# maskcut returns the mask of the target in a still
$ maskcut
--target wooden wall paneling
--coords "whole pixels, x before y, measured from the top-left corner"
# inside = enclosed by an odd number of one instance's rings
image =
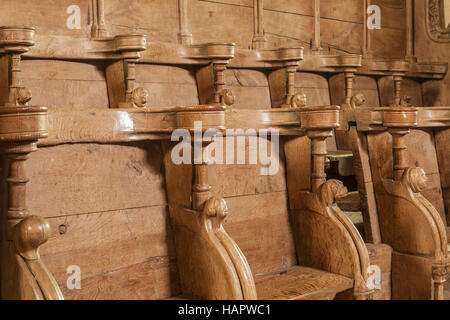
[[[185,66],[154,65],[146,64],[138,64],[136,71],[136,86],[146,88],[149,94],[148,99],[148,104],[154,107],[179,106],[184,105],[197,105],[199,101],[195,76],[195,71],[193,67]]]
[[[251,45],[253,34],[253,1],[248,0],[230,1],[214,1],[190,0],[188,10],[191,29],[195,43],[220,42],[234,42],[238,47],[248,49]],[[221,20],[221,24],[216,22]]]
[[[50,109],[65,110],[77,110],[90,108],[95,109],[101,109],[108,108],[109,103],[108,100],[107,87],[104,66],[103,62],[94,62],[90,63],[69,61],[49,60],[23,60],[23,83],[33,91],[33,100],[36,104],[47,105]]]
[[[39,1],[28,0],[22,1],[6,0],[1,2],[0,7],[0,19],[3,25],[17,25],[17,17],[20,16],[20,20],[25,24],[31,26],[35,26],[37,34],[50,36],[67,36],[77,38],[87,37],[91,34],[89,17],[91,0],[62,0],[57,2],[49,0]],[[67,22],[70,16],[74,14],[72,10],[68,12],[69,6],[78,6],[80,10],[80,29],[68,29]]]
[[[111,35],[128,34],[138,33],[147,35],[149,41],[156,42],[178,43],[179,25],[178,0],[170,0],[162,1],[158,0],[142,1],[129,1],[125,4],[119,0],[109,0],[105,2],[105,17],[107,29]]]

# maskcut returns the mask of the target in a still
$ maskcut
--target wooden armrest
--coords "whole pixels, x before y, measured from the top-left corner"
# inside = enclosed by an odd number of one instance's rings
[[[311,268],[299,266],[296,266],[283,272],[270,273],[256,276],[255,281],[258,299],[263,300],[310,300],[314,299],[327,300],[333,299],[337,293],[353,288],[353,280],[347,277]]]

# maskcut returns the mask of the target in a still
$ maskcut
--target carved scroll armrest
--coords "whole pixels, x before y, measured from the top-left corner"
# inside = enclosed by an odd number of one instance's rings
[[[202,211],[180,208],[172,212],[172,218],[174,223],[178,262],[183,295],[193,298],[210,299],[256,299],[256,291],[252,274],[244,255],[236,244],[226,232],[222,224],[227,214],[227,207],[224,199],[212,198],[206,202]]]
[[[48,300],[64,300],[61,290],[53,276],[46,267],[40,258],[39,251],[40,246],[47,242],[50,231],[50,226],[43,218],[35,216],[30,216],[23,220],[14,227],[14,244],[20,257],[26,265],[27,269],[21,270],[22,273],[31,273],[32,277],[26,277],[35,283],[28,283],[27,285],[33,288],[39,287],[40,293],[36,293],[36,298],[41,298]],[[23,268],[23,264],[19,262],[19,268]]]

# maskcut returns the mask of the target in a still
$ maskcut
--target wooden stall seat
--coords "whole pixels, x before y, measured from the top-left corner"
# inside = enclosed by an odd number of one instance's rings
[[[403,81],[401,76],[397,76],[394,81],[394,77],[381,77],[376,87],[372,79],[371,91],[375,93],[378,86],[380,94],[379,100],[370,98],[370,91],[366,94],[361,90],[355,90],[355,94],[360,91],[367,97],[364,104],[354,109],[356,126],[350,129],[358,132],[355,146],[358,152],[365,184],[370,183],[365,193],[369,204],[376,199],[376,206],[369,207],[372,211],[369,215],[379,228],[378,232],[382,241],[390,245],[394,250],[392,258],[392,299],[442,299],[446,271],[448,246],[443,211],[437,162],[435,157],[436,153],[430,129],[414,129],[420,122],[420,112],[408,104],[413,100],[421,106],[420,86],[408,90],[414,98],[400,98],[400,88],[413,82],[411,80]],[[392,106],[383,108],[376,108],[385,103]],[[431,182],[428,186],[424,181],[427,176]],[[376,113],[379,120],[374,119]],[[377,232],[376,228],[372,228],[373,232]],[[373,183],[373,192],[370,187]],[[430,201],[426,200],[427,195]]]

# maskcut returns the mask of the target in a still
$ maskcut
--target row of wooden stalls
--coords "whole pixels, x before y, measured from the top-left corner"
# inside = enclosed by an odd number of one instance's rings
[[[445,281],[449,270],[447,197],[450,168],[450,107],[439,106],[439,82],[447,73],[447,64],[429,64],[403,60],[378,60],[350,54],[330,55],[319,53],[304,56],[302,48],[281,48],[274,50],[243,50],[229,43],[187,45],[146,42],[146,36],[133,34],[95,40],[60,38],[49,42],[35,34],[34,28],[9,26],[0,28],[0,100],[0,139],[5,159],[2,182],[3,193],[1,283],[3,299],[61,299],[74,293],[67,288],[66,265],[54,273],[45,262],[71,256],[71,245],[65,246],[65,252],[53,251],[40,258],[53,234],[64,235],[66,226],[50,224],[46,218],[57,215],[48,195],[58,192],[58,182],[46,183],[45,175],[51,173],[53,164],[32,162],[41,150],[86,143],[102,145],[125,145],[142,141],[160,141],[161,149],[147,152],[159,152],[164,170],[164,183],[170,216],[166,241],[173,245],[169,276],[162,276],[156,281],[169,283],[170,290],[155,291],[149,299],[443,299]],[[172,138],[174,132],[189,132],[190,147],[200,147],[204,155],[218,156],[221,151],[211,152],[211,145],[244,136],[248,149],[254,131],[253,141],[266,141],[281,161],[275,174],[263,175],[258,165],[212,164],[207,156],[195,159],[194,164],[175,164],[171,155],[180,144]],[[70,99],[83,99],[84,107],[76,110],[59,108],[69,97],[63,88],[43,88],[39,79],[44,75],[75,77],[84,70],[83,65],[95,70],[91,85]],[[232,190],[247,189],[257,194],[276,188],[276,198],[266,200],[264,213],[251,201],[234,202]],[[39,191],[49,212],[27,210],[27,184]],[[25,170],[29,162],[43,172],[38,181],[28,179]],[[81,242],[96,242],[97,232],[108,230],[108,225],[97,225],[98,229],[89,230],[89,239],[71,238]],[[92,186],[80,183],[78,190],[68,190],[58,197],[68,197]],[[94,85],[98,72],[104,76],[106,87],[100,90]],[[145,228],[167,228],[164,224],[149,220]],[[149,237],[144,245],[152,249],[158,242]],[[105,102],[109,107],[101,109],[94,106]],[[151,199],[153,190],[141,190]],[[102,253],[113,260],[115,252]],[[102,297],[108,298],[107,286]],[[92,197],[100,195],[91,189]]]

